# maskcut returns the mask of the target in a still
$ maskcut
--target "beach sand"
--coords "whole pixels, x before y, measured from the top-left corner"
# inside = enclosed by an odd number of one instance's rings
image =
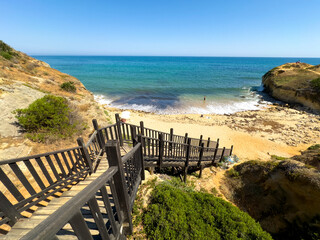
[[[196,114],[161,115],[131,110],[130,118],[126,121],[133,124],[139,125],[140,121],[144,121],[144,126],[148,128],[152,128],[169,133],[171,127],[174,129],[174,134],[183,135],[187,132],[190,137],[198,138],[201,134],[205,139],[209,137],[213,140],[220,139],[220,146],[229,148],[234,145],[234,153],[243,161],[256,159],[261,160],[269,160],[273,155],[289,157],[300,154],[301,151],[316,143],[320,143],[320,116],[300,110],[293,109],[286,107],[272,105],[265,109],[254,111],[239,112],[234,114],[227,115],[205,114],[203,116]],[[113,118],[115,113],[121,113],[123,110],[112,108],[105,106],[106,109]]]

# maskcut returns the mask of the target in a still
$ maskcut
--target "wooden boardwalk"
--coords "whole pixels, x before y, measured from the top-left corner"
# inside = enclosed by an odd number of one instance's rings
[[[145,128],[142,121],[139,126],[121,122],[117,114],[115,124],[99,129],[97,122],[93,119],[94,131],[87,143],[83,143],[82,139],[78,139],[78,146],[74,148],[48,153],[0,162],[0,226],[12,226],[11,230],[5,235],[0,236],[1,239],[125,239],[125,235],[130,234],[132,230],[131,212],[138,187],[144,178],[144,168],[149,167],[159,169],[168,167],[182,172],[185,181],[189,170],[200,170],[200,176],[203,168],[214,165],[225,157],[231,155],[233,149],[219,148],[219,139],[213,141],[209,140],[189,138],[187,134],[184,136],[174,135],[172,129],[167,133]]]

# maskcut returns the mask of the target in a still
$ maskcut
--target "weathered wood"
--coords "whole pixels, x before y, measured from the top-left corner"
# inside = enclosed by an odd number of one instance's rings
[[[69,221],[70,225],[71,225],[73,230],[77,236],[79,240],[93,240],[93,238],[87,225],[82,215],[80,209]]]
[[[141,135],[139,135],[138,138],[138,142],[142,143],[141,144],[141,146],[139,150],[139,159],[141,166],[141,179],[144,180],[145,180],[145,173],[144,169],[145,171],[144,160],[143,150],[144,148],[144,141]]]
[[[187,143],[188,145],[187,144],[186,155],[186,159],[184,169],[184,182],[186,182],[187,178],[187,173],[189,165],[190,152],[191,146],[191,138],[189,138]]]
[[[9,224],[9,225],[13,226],[12,225],[17,222],[20,217],[21,219],[21,216],[19,212],[16,209],[5,196],[0,190],[0,211],[4,213],[4,215],[8,217],[10,219]]]
[[[185,133],[184,144],[187,144],[188,140],[188,133]]]
[[[144,135],[144,131],[145,133],[144,128],[144,122],[142,121],[140,121],[140,133],[143,137]]]
[[[99,126],[97,121],[98,120],[94,119],[92,121],[94,129],[96,130],[94,131],[97,131],[98,144],[99,144],[100,149],[103,149],[105,144],[103,136],[102,131],[99,130]]]
[[[163,134],[160,133],[159,136],[159,152],[158,165],[159,169],[161,169],[163,161],[164,147]]]
[[[200,177],[201,179],[203,167],[202,162],[203,155],[204,149],[204,142],[203,144],[202,142],[200,151],[199,156],[198,167],[200,167],[199,179]],[[210,140],[209,138],[208,142]]]
[[[200,147],[203,141],[203,135],[200,135],[199,144]]]
[[[134,146],[136,146],[137,142],[138,143],[136,134],[136,130],[134,126],[130,126],[131,130],[131,137],[133,145]]]
[[[100,190],[102,197],[103,202],[106,209],[111,226],[113,234],[116,236],[119,231],[119,230],[116,223],[113,212],[109,198],[106,188],[106,186],[103,186]]]
[[[233,150],[233,146],[232,144],[230,152],[230,157],[232,154]]]
[[[110,166],[114,166],[118,167],[118,171],[117,172],[114,176],[114,181],[118,184],[115,184],[116,192],[119,203],[120,206],[123,219],[124,222],[127,223],[127,227],[124,228],[124,232],[128,234],[131,234],[133,229],[132,222],[132,218],[130,210],[128,193],[125,184],[125,179],[123,166],[121,157],[120,152],[119,143],[116,141],[110,141],[106,143],[106,152],[108,161]]]
[[[97,198],[93,197],[88,201],[88,203],[90,210],[91,213],[98,228],[101,238],[105,240],[110,240],[109,235],[102,215],[96,199]]]
[[[121,131],[121,122],[119,114],[117,114],[119,113],[115,114],[116,124],[117,128],[116,126],[117,130],[118,138],[120,145],[121,146],[123,146],[123,137]],[[124,132],[123,134],[125,134]]]
[[[225,148],[224,146],[221,154],[221,157],[219,162],[222,162],[224,156]]]
[[[19,167],[16,163],[12,163],[8,165],[10,166],[10,167],[13,171],[20,181],[30,194],[31,195],[36,194],[35,190],[34,189],[29,182],[25,176],[22,172]]]
[[[34,178],[41,189],[44,190],[46,187],[43,182],[39,176],[37,172],[34,168],[30,161],[24,161],[24,165],[25,164],[32,175],[33,177]]]
[[[89,167],[90,171],[90,175],[93,171],[93,169],[92,162],[89,155],[87,148],[85,146],[84,142],[82,138],[78,138],[77,141],[78,145],[81,147],[80,150],[82,154],[84,160],[86,164]]]

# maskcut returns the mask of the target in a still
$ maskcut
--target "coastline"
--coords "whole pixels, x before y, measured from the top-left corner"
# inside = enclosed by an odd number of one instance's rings
[[[220,139],[221,146],[229,147],[234,144],[234,152],[242,161],[258,159],[259,160],[270,160],[271,155],[275,155],[285,157],[291,157],[295,155],[299,155],[300,151],[304,150],[313,144],[320,142],[320,116],[303,111],[281,106],[270,105],[266,108],[259,110],[253,110],[224,115],[212,114],[203,114],[202,118],[200,114],[172,114],[168,115],[162,114],[150,113],[134,110],[122,110],[104,105],[104,109],[108,111],[113,120],[115,113],[120,113],[124,111],[130,111],[130,116],[129,123],[135,124],[139,125],[140,121],[144,122],[145,127],[157,129],[168,133],[172,127],[175,134],[183,135],[187,132],[189,136],[198,138],[202,134],[205,140],[209,137],[213,140]]]

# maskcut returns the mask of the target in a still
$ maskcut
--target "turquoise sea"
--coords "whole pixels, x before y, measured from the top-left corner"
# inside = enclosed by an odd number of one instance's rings
[[[33,56],[38,59],[47,62],[52,67],[78,78],[89,91],[93,92],[98,102],[122,109],[133,109],[162,114],[191,113],[208,113],[227,114],[247,110],[254,110],[263,107],[267,102],[261,100],[261,79],[264,73],[278,65],[299,60],[313,65],[320,64],[320,58],[257,58],[223,57],[144,57],[122,56]],[[203,100],[206,95],[206,101]]]

